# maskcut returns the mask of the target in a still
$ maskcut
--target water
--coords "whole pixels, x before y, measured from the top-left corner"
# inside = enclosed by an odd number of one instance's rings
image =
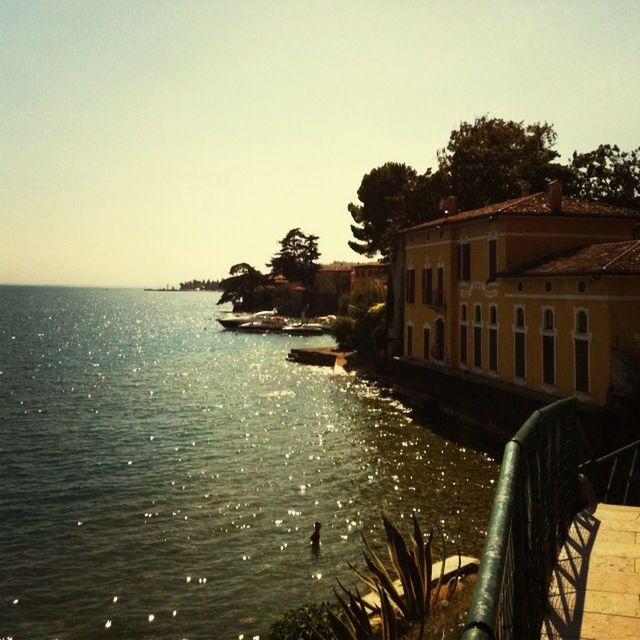
[[[156,293],[126,290],[0,287],[0,638],[210,638],[267,637],[270,622],[282,609],[329,598],[337,576],[353,584],[347,562],[361,563],[360,531],[379,541],[382,509],[401,524],[416,510],[424,527],[439,522],[465,552],[478,554],[481,549],[498,467],[486,456],[461,447],[412,422],[406,409],[357,377],[290,363],[284,359],[291,346],[331,344],[331,338],[243,335],[222,330],[216,321],[215,295],[198,293]],[[307,542],[315,519],[323,522],[321,551],[316,557]]]

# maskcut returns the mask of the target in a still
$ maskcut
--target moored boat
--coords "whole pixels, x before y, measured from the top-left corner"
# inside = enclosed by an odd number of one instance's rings
[[[282,332],[286,325],[286,321],[284,317],[275,315],[271,316],[267,316],[259,319],[244,323],[238,326],[237,330],[241,332],[258,333],[278,333]]]
[[[297,323],[295,324],[290,324],[285,326],[282,331],[288,335],[302,336],[313,335],[321,335],[324,331],[323,326],[318,323]]]
[[[277,310],[273,310],[265,311],[261,311],[253,314],[230,316],[216,319],[225,329],[238,329],[241,325],[253,322],[259,322],[263,319],[270,318],[277,316]]]

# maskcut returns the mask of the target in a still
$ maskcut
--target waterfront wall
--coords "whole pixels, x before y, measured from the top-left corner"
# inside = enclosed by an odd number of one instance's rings
[[[453,370],[429,363],[401,358],[393,358],[379,361],[376,368],[402,399],[417,410],[428,414],[449,416],[463,422],[470,430],[476,430],[489,437],[498,446],[504,445],[515,433],[532,412],[558,399],[558,397],[522,388],[465,371]],[[579,403],[579,415],[588,440],[596,455],[603,454],[639,437],[640,411],[639,403],[630,403],[619,398],[615,405],[607,408],[598,407],[585,403]]]

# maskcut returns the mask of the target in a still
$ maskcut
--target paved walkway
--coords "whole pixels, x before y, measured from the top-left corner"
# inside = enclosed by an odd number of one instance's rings
[[[553,573],[549,593],[550,612],[543,623],[541,638],[595,640],[640,640],[640,508],[600,504],[583,509],[575,518]]]

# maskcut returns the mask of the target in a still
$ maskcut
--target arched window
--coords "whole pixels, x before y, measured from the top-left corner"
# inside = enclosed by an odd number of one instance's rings
[[[574,362],[575,390],[582,393],[589,394],[590,390],[590,342],[588,316],[586,310],[578,310],[575,315],[574,348]]]
[[[522,380],[526,380],[526,338],[525,311],[523,307],[516,307],[515,312],[514,337],[514,359],[515,369],[514,373],[516,378]]]
[[[482,309],[481,305],[477,304],[474,307],[474,325],[473,329],[474,341],[474,367],[478,368],[482,368]]]
[[[555,368],[556,364],[555,349],[555,334],[554,313],[551,308],[543,309],[542,338],[542,381],[544,385],[555,386]]]
[[[431,340],[430,333],[430,326],[426,324],[423,328],[423,356],[425,360],[430,360],[430,344]]]
[[[493,372],[497,372],[497,363],[498,359],[497,355],[498,343],[498,339],[497,331],[498,333],[497,320],[497,309],[496,305],[491,305],[489,308],[489,327],[488,331],[489,341],[489,370]]]
[[[468,360],[468,320],[467,305],[463,303],[460,309],[460,363],[467,366]]]
[[[586,311],[581,310],[576,313],[576,319],[575,332],[582,334],[588,334],[588,317]]]
[[[435,328],[436,335],[435,346],[435,359],[442,361],[444,360],[445,330],[444,320],[441,318],[436,319]]]

